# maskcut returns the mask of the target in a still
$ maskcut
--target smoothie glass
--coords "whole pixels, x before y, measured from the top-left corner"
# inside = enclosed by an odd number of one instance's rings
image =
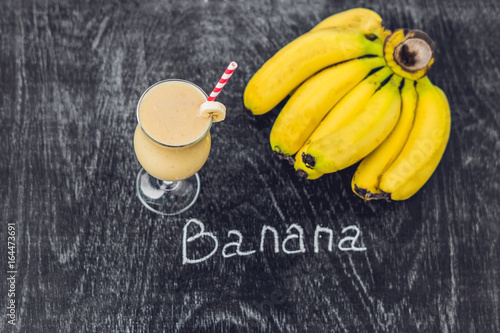
[[[174,79],[160,81],[154,84],[143,93],[137,105],[137,117],[138,123],[134,136],[134,148],[136,156],[142,168],[138,173],[136,180],[136,189],[137,195],[145,207],[156,213],[164,215],[175,215],[185,211],[194,204],[199,194],[200,188],[200,179],[197,173],[204,164],[208,157],[211,145],[210,130],[212,123],[212,117],[198,117],[196,113],[201,104],[207,99],[207,94],[199,87],[188,81]]]

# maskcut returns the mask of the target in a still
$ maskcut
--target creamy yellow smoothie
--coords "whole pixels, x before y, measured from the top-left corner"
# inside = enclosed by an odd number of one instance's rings
[[[211,144],[211,140],[209,131],[212,123],[212,117],[198,117],[197,113],[202,103],[206,101],[207,96],[200,88],[188,82],[180,80],[166,80],[158,83],[149,88],[142,96],[138,105],[137,114],[139,123],[136,128],[134,136],[134,149],[139,162],[148,173],[157,178],[168,181],[182,180],[188,178],[201,169],[208,157]]]

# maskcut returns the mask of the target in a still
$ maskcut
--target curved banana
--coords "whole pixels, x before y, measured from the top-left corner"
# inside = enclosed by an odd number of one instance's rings
[[[404,200],[416,193],[427,181],[431,176],[439,163],[444,152],[449,138],[451,123],[450,109],[446,96],[442,90],[432,84],[427,76],[417,81],[416,89],[418,98],[414,123],[406,143],[397,158],[382,176],[380,182],[380,190],[386,193],[388,198],[394,200]]]
[[[410,30],[398,29],[386,38],[384,44],[384,57],[388,66],[396,74],[412,80],[416,80],[426,75],[428,71],[434,62],[434,43],[425,32],[418,30]]]
[[[371,153],[361,161],[354,174],[351,184],[353,192],[360,197],[366,200],[386,198],[385,194],[381,193],[379,186],[380,179],[382,175],[398,156],[404,146],[413,125],[417,100],[417,94],[415,88],[415,81],[405,79],[404,84],[401,90],[401,96],[402,104],[400,117],[395,127],[384,142]]]
[[[307,167],[302,158],[306,153],[308,148],[311,143],[329,135],[343,126],[347,123],[361,111],[368,102],[370,98],[386,79],[390,77],[392,73],[389,68],[384,67],[367,77],[346,95],[332,108],[324,119],[320,123],[295,156],[295,160],[294,167],[298,176],[310,179],[318,179],[323,173]]]
[[[334,64],[368,55],[382,56],[382,46],[366,37],[360,32],[354,29],[344,28],[329,28],[303,34],[282,48],[261,67],[250,80],[244,92],[244,106],[256,115],[264,114],[273,108],[301,83],[320,70]]]
[[[375,12],[366,8],[353,8],[330,16],[324,19],[309,31],[316,31],[322,29],[333,27],[345,27],[357,29],[362,33],[366,35],[373,34],[383,41],[387,34],[386,30],[382,26],[382,18]]]
[[[347,93],[361,81],[375,68],[384,66],[384,58],[375,57],[371,58],[361,58],[348,61],[323,70],[306,80],[293,94],[280,112],[274,123],[270,135],[270,143],[273,150],[284,157],[292,155],[296,153],[332,107]]]
[[[399,90],[399,86],[401,82],[401,77],[397,76],[393,76],[387,83],[374,93],[367,103],[364,109],[353,118],[344,126],[329,135],[311,143],[307,150],[307,154],[303,158],[305,164],[310,167],[320,172],[325,173],[334,172],[348,167],[362,159],[377,147],[387,137],[394,127],[398,120],[400,114],[401,100]]]

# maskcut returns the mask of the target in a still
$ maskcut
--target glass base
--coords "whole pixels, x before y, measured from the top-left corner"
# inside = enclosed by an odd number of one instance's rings
[[[176,215],[182,213],[192,206],[198,197],[200,190],[200,179],[198,173],[184,180],[178,181],[164,181],[156,178],[147,173],[143,168],[138,173],[136,181],[136,188],[137,196],[145,207],[154,212],[163,215]]]

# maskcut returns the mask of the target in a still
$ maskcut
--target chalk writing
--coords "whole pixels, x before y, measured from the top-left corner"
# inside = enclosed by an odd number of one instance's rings
[[[360,235],[360,229],[355,226],[351,226],[344,228],[341,233],[343,234],[348,231],[351,230],[355,230],[356,233],[354,237],[349,236],[345,237],[339,242],[338,247],[341,251],[364,251],[367,249],[364,247],[356,247],[355,245]],[[344,247],[343,244],[350,241],[351,243],[350,247]]]
[[[274,237],[274,252],[277,253],[279,252],[279,236],[277,231],[275,228],[265,225],[264,225],[262,229],[261,235],[260,250],[262,253],[264,250],[265,236],[267,231],[271,231],[273,233]]]
[[[314,241],[314,251],[315,253],[319,253],[319,244],[320,232],[327,233],[329,234],[328,249],[331,252],[333,249],[333,230],[329,228],[323,227],[319,225],[318,225],[315,230]]]
[[[205,225],[200,221],[196,219],[190,219],[186,223],[183,229],[182,246],[182,264],[196,264],[207,260],[217,253],[219,246],[219,241],[217,237],[214,233],[205,231]],[[302,253],[306,253],[305,238],[305,234],[303,229],[299,224],[293,223],[286,230],[286,235],[281,244],[282,252],[288,255]],[[243,251],[242,248],[244,241],[244,237],[240,231],[236,230],[230,230],[227,234],[232,240],[224,245],[221,252],[222,257],[226,259],[236,256],[249,256],[255,254],[257,250],[251,250]],[[342,229],[341,234],[345,234],[354,231],[354,235],[347,235],[342,237],[337,244],[340,251],[366,251],[366,247],[357,246],[361,236],[361,231],[357,226],[352,225]],[[277,228],[265,225],[261,229],[259,251],[264,253],[266,242],[272,241],[274,253],[280,253],[280,236]],[[320,240],[322,234],[326,234],[328,238],[327,252],[333,252],[334,232],[332,229],[318,225],[315,230],[313,239],[314,253],[320,253]],[[200,242],[204,245],[200,246]]]
[[[284,252],[288,254],[298,253],[302,253],[306,252],[303,237],[304,237],[304,233],[302,227],[296,224],[291,224],[293,225],[290,225],[286,232],[290,236],[287,236],[283,242],[282,247]],[[290,250],[286,249],[286,243],[292,239],[299,239],[299,249],[295,250]],[[291,228],[298,230],[299,234],[292,234]]]
[[[238,236],[238,241],[236,242],[231,242],[226,244],[223,249],[222,254],[224,258],[228,258],[236,255],[243,256],[251,255],[251,254],[255,253],[255,250],[244,252],[240,250],[243,239],[242,233],[236,230],[232,230],[228,232],[228,238],[232,235],[234,235]],[[236,247],[236,251],[232,253],[227,254],[227,249],[231,247]]]
[[[212,256],[216,252],[218,248],[218,239],[211,233],[205,231],[205,227],[203,223],[195,219],[190,219],[186,224],[183,229],[183,264],[188,264],[186,263],[192,264],[201,262],[206,260]],[[208,254],[203,257],[196,259],[189,259],[187,253],[187,244],[203,237],[209,237],[215,242],[214,247],[212,251]],[[190,224],[195,224],[199,227],[200,231],[193,236],[187,238],[187,231]]]

